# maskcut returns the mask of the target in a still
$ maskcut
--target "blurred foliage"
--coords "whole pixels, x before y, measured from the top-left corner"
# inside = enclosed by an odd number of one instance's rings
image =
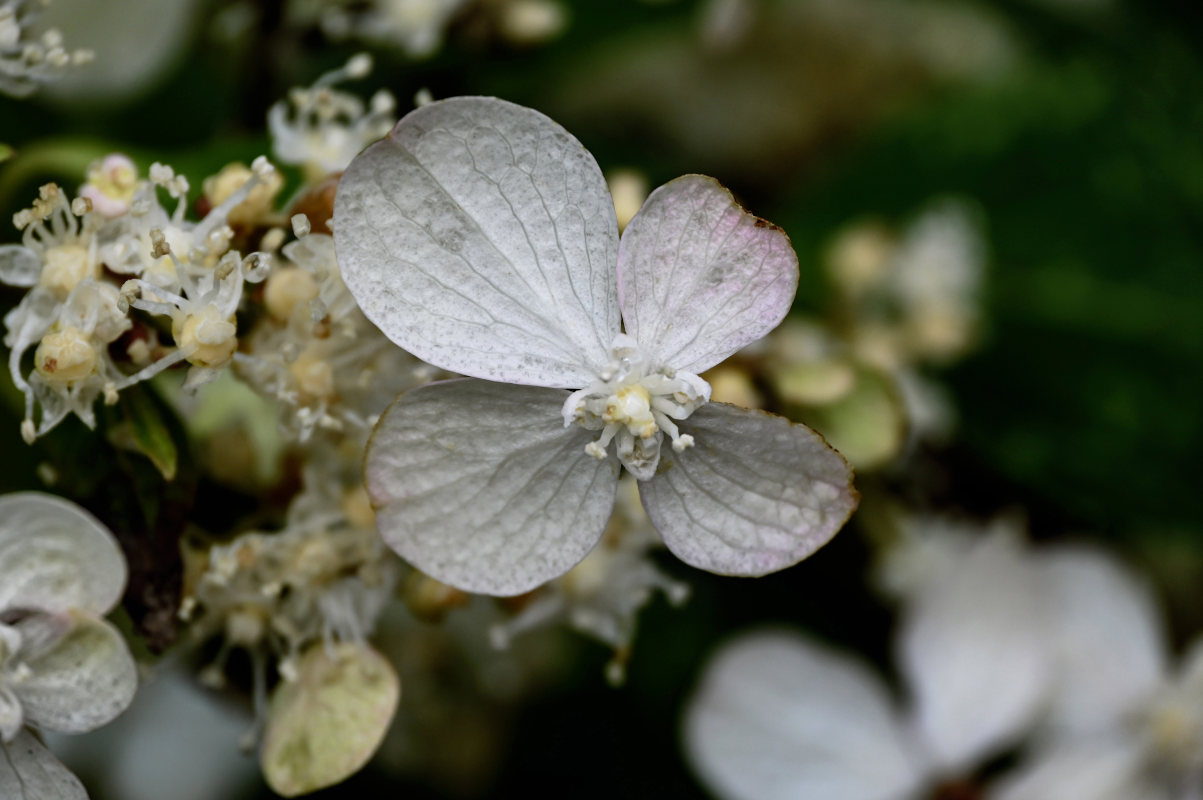
[[[606,126],[573,124],[598,117],[589,95],[567,97],[583,72],[594,86],[606,84],[598,65],[617,64],[636,39],[678,48],[693,28],[696,3],[573,3],[571,25],[562,38],[532,51],[452,35],[440,55],[416,65],[385,55],[356,92],[387,85],[403,103],[423,86],[436,95],[495,93],[545,110],[575,133],[607,169],[635,166],[657,183],[682,171],[714,171],[758,213],[786,228],[803,262],[798,308],[819,309],[827,292],[818,264],[822,249],[838,226],[870,214],[901,223],[933,195],[961,194],[981,204],[991,248],[985,344],[946,375],[961,418],[956,443],[948,451],[924,454],[911,478],[923,484],[928,461],[942,466],[923,500],[956,502],[976,514],[1023,506],[1038,536],[1101,535],[1143,555],[1171,602],[1179,638],[1203,625],[1195,591],[1203,574],[1203,502],[1196,462],[1203,443],[1203,57],[1189,2],[1129,3],[1094,19],[1075,20],[1033,3],[992,4],[1026,46],[1021,64],[991,80],[916,87],[754,171],[721,171],[757,153],[686,159],[665,128],[651,128],[618,111]],[[543,789],[584,798],[700,796],[676,751],[677,713],[700,663],[722,636],[752,624],[798,623],[884,663],[890,616],[864,585],[869,550],[853,526],[816,557],[782,574],[752,582],[711,576],[665,561],[665,569],[696,587],[684,612],[657,601],[644,616],[626,688],[614,692],[600,679],[608,652],[582,644],[580,666],[521,714],[493,796]],[[15,153],[0,169],[0,218],[8,219],[47,177],[72,182],[94,155],[118,147],[143,164],[162,160],[191,177],[194,186],[229,160],[248,161],[268,147],[261,120],[267,104],[293,83],[308,82],[353,51],[307,39],[260,48],[213,42],[202,28],[186,58],[148,94],[120,107],[73,109],[0,99],[0,137]],[[20,443],[18,399],[5,379],[0,427],[0,490],[36,487],[39,463],[74,480],[53,486],[110,520],[123,520],[146,558],[132,566],[148,617],[174,611],[162,597],[179,577],[170,554],[181,533],[197,481],[182,433],[149,392],[131,400],[147,411],[133,437],[157,464],[70,423],[31,449]],[[369,771],[315,797],[437,797],[440,791]],[[772,88],[767,101],[789,95],[795,76],[762,59],[746,79]],[[641,92],[628,70],[606,89],[614,96]],[[222,490],[202,486],[210,510]],[[164,482],[177,457],[178,477]],[[742,126],[740,117],[713,123]]]

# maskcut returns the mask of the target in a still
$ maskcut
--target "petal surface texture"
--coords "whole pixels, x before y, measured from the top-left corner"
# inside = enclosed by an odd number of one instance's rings
[[[1039,565],[1047,576],[1057,673],[1049,719],[1053,734],[1074,735],[1117,729],[1146,702],[1167,678],[1167,639],[1150,587],[1118,561],[1103,552],[1080,547],[1063,547],[1050,550]]]
[[[1042,586],[1018,537],[1007,530],[980,538],[960,561],[932,578],[902,611],[897,663],[911,691],[916,727],[923,737],[937,766],[954,773],[967,769],[1018,737],[1035,717],[1046,694],[1050,674]]]
[[[728,800],[901,800],[917,788],[922,778],[881,681],[858,661],[795,635],[765,632],[745,636],[724,647],[711,661],[687,710],[684,729],[685,749],[692,765],[718,797]]]
[[[125,560],[112,534],[97,520],[77,505],[53,496],[34,492],[24,492],[0,496],[0,562],[3,566],[3,579],[0,583],[0,609],[21,607],[56,612],[78,609],[104,615],[116,604],[124,590],[127,574]]]
[[[7,800],[87,800],[88,796],[79,780],[42,744],[29,731],[21,731],[11,743],[0,743],[0,798]]]
[[[15,688],[28,723],[61,733],[80,733],[92,730],[109,722],[130,705],[137,687],[137,670],[125,641],[115,627],[103,620],[85,616],[79,616],[72,620],[69,630],[52,645],[27,662],[32,673]]]
[[[745,211],[722,185],[707,176],[685,175],[657,188],[625,229],[618,251],[619,294],[626,332],[669,367],[698,374],[770,332],[781,322],[793,302],[798,282],[798,262],[788,238],[781,229]]]
[[[697,444],[680,452],[664,447],[656,476],[639,484],[642,503],[668,548],[686,563],[719,574],[759,576],[788,567],[809,556],[836,533],[855,509],[859,498],[852,486],[852,471],[843,458],[810,429],[776,416],[721,403],[708,403],[680,424],[682,432],[691,434]]]
[[[431,364],[470,376],[513,383],[566,388],[582,387],[604,366],[619,323],[615,271],[618,238],[616,216],[602,173],[590,153],[562,127],[538,112],[494,98],[464,97],[430,103],[406,115],[387,138],[369,147],[353,161],[341,179],[335,203],[335,246],[344,281],[367,316],[395,343]]]
[[[619,466],[612,457],[600,462],[584,450],[595,434],[576,425],[565,429],[560,411],[567,394],[558,390],[464,379],[427,385],[403,394],[378,422],[365,459],[365,481],[377,514],[377,523],[384,540],[403,557],[434,578],[466,591],[498,595],[520,594],[562,574],[583,559],[599,539],[613,507]]]
[[[1186,800],[1187,795],[1176,795],[1166,786],[1159,785],[1149,773],[1147,760],[1138,739],[1114,735],[1096,738],[1088,737],[1078,742],[1057,747],[1048,752],[1038,753],[1023,762],[1019,768],[1003,777],[991,795],[992,800]]]

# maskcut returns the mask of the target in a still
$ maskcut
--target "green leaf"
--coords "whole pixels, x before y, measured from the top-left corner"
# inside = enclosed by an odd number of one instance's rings
[[[142,453],[152,462],[166,480],[172,480],[176,474],[178,463],[178,449],[163,414],[154,398],[142,387],[132,387],[123,392],[120,397],[121,421],[109,429],[109,438],[116,446]]]
[[[8,144],[0,143],[0,162],[4,162],[13,156],[15,152],[14,148]]]
[[[319,643],[302,655],[295,680],[281,682],[272,695],[260,761],[267,783],[278,794],[291,798],[342,782],[365,765],[381,743],[400,700],[400,680],[389,662],[369,646],[345,643],[329,649]]]

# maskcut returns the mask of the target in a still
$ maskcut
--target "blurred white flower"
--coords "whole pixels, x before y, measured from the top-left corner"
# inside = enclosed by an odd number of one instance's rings
[[[998,531],[973,541],[952,569],[933,571],[904,605],[896,652],[909,706],[899,711],[883,682],[852,657],[796,634],[773,632],[745,636],[725,646],[711,661],[687,710],[684,732],[688,758],[710,788],[723,798],[776,800],[905,800],[970,777],[974,768],[1009,745],[1034,724],[1048,688],[1050,669],[1039,574],[1011,531]]]
[[[80,785],[24,726],[64,733],[83,733],[108,723],[130,704],[137,686],[136,668],[121,633],[102,618],[120,599],[126,582],[126,562],[109,530],[77,506],[53,496],[36,493],[19,493],[0,496],[0,755],[0,796],[14,800],[71,799],[87,797]]]
[[[408,57],[419,58],[431,56],[441,47],[447,25],[469,0],[371,0],[363,10],[349,10],[336,3],[327,7],[322,20],[323,28],[334,38],[350,37],[379,44],[399,47]]]
[[[45,29],[37,36],[30,30],[44,8],[50,5],[49,0],[4,0],[0,5],[0,92],[19,97],[31,94],[42,84],[62,77],[70,67],[85,64],[92,60],[93,53],[88,50],[67,51],[64,46],[62,33],[56,28]]]
[[[692,565],[725,574],[761,575],[795,564],[832,538],[857,504],[847,463],[809,429],[769,415],[709,401],[710,387],[697,375],[775,328],[788,311],[797,283],[797,260],[783,231],[747,212],[711,177],[684,176],[654,191],[619,239],[614,207],[595,159],[568,132],[538,112],[492,98],[454,98],[419,107],[347,167],[335,202],[334,238],[345,281],[367,316],[397,344],[435,366],[474,377],[408,391],[387,411],[375,429],[365,462],[366,479],[386,541],[425,573],[464,590],[503,595],[520,594],[565,573],[598,543],[613,505],[620,465],[640,480],[641,501],[671,551]]]
[[[1050,606],[1051,644],[1057,656],[1057,685],[1043,733],[1025,766],[1002,783],[992,800],[1198,800],[1203,794],[1203,644],[1196,640],[1176,670],[1170,669],[1166,637],[1152,593],[1146,583],[1114,559],[1094,550],[1063,548],[1047,556],[1044,566],[1055,595]]]

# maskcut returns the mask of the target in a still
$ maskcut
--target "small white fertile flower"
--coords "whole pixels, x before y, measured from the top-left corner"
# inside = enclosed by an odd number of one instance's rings
[[[599,166],[575,137],[538,112],[493,98],[454,98],[419,107],[347,167],[335,202],[334,237],[344,280],[366,314],[395,343],[434,366],[473,377],[411,390],[391,406],[377,426],[366,457],[366,479],[384,539],[421,570],[460,589],[501,595],[522,593],[569,570],[597,544],[613,506],[620,464],[639,479],[642,504],[671,551],[690,564],[723,574],[760,575],[793,565],[830,539],[857,505],[849,468],[815,433],[781,418],[714,402],[700,373],[777,327],[792,303],[798,277],[796,256],[782,230],[745,212],[719,183],[702,175],[679,178],[654,191],[619,239],[615,210]]]
[[[88,50],[69,51],[64,48],[62,35],[55,29],[46,30],[39,38],[30,37],[29,31],[31,24],[38,14],[39,7],[49,5],[49,0],[6,0],[0,3],[0,91],[17,97],[27,96],[36,90],[39,85],[59,77],[67,68],[87,63],[93,56]]]
[[[371,58],[364,52],[351,58],[343,68],[323,74],[311,87],[291,89],[287,99],[276,102],[268,111],[267,123],[276,157],[283,163],[303,166],[314,180],[345,168],[363,147],[387,134],[395,121],[396,101],[388,91],[376,92],[366,108],[360,97],[332,88],[343,80],[364,78],[371,71]]]
[[[1039,572],[1010,532],[1000,532],[975,542],[952,569],[932,573],[926,586],[910,596],[904,607],[896,646],[899,670],[912,705],[904,714],[896,708],[883,681],[854,658],[796,634],[777,632],[747,635],[727,645],[712,659],[687,710],[684,733],[688,758],[716,796],[730,800],[912,800],[971,776],[974,768],[1009,745],[1034,724],[1050,681]]]
[[[78,781],[23,727],[28,726],[63,733],[83,733],[108,723],[129,705],[137,685],[136,667],[121,634],[101,617],[116,604],[125,589],[126,563],[110,532],[80,508],[56,497],[35,493],[20,493],[0,496],[0,797],[24,800],[87,798]]]

